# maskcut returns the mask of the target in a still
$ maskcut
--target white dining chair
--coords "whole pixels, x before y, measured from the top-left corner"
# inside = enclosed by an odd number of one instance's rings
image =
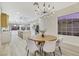
[[[43,47],[43,51],[45,56],[47,52],[48,53],[52,54],[52,52],[55,57],[55,51],[56,41],[46,41]]]
[[[27,52],[27,56],[30,54],[36,55],[36,54],[39,50],[35,43],[32,39],[28,38],[27,43],[27,49],[26,47]]]
[[[60,52],[61,56],[62,55],[61,46],[63,42],[63,38],[58,38],[56,42],[56,48],[58,48]]]

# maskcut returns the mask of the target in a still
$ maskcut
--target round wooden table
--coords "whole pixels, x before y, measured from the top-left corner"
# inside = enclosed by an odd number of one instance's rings
[[[56,36],[48,35],[44,35],[44,37],[40,36],[42,35],[38,35],[36,36],[33,38],[31,38],[35,41],[41,42],[46,41],[53,41],[57,39],[57,37]]]
[[[40,52],[42,56],[43,50],[43,46],[46,41],[54,41],[58,38],[56,36],[48,35],[44,35],[44,37],[41,36],[41,35],[37,35],[31,39],[34,41],[39,43],[38,44],[42,47],[40,47]]]

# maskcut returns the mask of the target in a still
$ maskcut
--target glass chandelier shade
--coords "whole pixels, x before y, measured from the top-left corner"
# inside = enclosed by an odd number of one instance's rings
[[[54,3],[50,4],[44,2],[42,5],[42,3],[34,2],[33,5],[35,7],[34,10],[35,10],[35,14],[39,15],[43,15],[49,13],[54,13],[55,9],[54,7]]]

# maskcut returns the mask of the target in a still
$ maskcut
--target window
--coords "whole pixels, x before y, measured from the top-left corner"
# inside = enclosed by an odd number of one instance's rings
[[[64,35],[68,35],[79,36],[79,12],[75,13],[74,13],[67,15],[58,17],[58,34]]]

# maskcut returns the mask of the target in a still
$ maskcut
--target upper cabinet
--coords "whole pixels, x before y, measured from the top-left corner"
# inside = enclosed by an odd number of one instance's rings
[[[7,28],[8,26],[8,20],[9,16],[5,13],[1,13],[1,28]]]

